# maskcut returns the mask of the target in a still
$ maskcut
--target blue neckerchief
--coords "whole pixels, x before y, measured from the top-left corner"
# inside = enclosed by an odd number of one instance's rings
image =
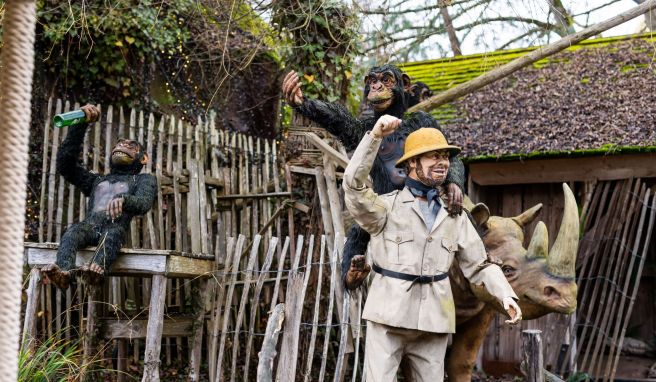
[[[426,185],[417,180],[407,177],[406,176],[405,183],[411,193],[416,197],[425,197],[429,203],[429,206],[431,201],[434,201],[433,208],[433,212],[436,216],[441,206],[441,202],[439,198],[440,194],[438,189]]]

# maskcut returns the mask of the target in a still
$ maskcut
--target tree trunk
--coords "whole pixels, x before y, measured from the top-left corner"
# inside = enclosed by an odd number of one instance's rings
[[[447,8],[448,4],[447,0],[438,0],[438,5],[440,8],[440,12],[442,17],[444,21],[444,25],[446,29],[454,56],[461,56],[462,54],[460,43],[455,32],[452,21]]]

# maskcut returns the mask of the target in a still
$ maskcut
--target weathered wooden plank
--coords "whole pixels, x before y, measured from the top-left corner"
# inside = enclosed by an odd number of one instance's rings
[[[325,378],[325,374],[327,362],[327,357],[330,339],[330,333],[332,329],[333,308],[335,299],[335,293],[336,285],[339,281],[337,275],[337,268],[339,264],[337,251],[337,247],[341,245],[341,241],[339,237],[336,237],[334,245],[335,250],[331,253],[329,262],[331,270],[330,286],[328,308],[326,314],[324,341],[321,359],[321,363],[319,377],[319,382],[323,382]]]
[[[161,342],[163,326],[164,306],[166,291],[166,277],[159,275],[154,275],[153,279],[146,338],[145,352],[144,357],[144,372],[142,382],[159,382],[159,371]]]
[[[259,359],[257,371],[257,382],[273,382],[273,365],[275,357],[278,338],[280,331],[281,333],[285,315],[285,304],[278,304],[270,311],[272,312],[268,320],[261,352],[259,354]]]
[[[47,143],[52,144],[50,159],[50,163],[48,175],[48,194],[46,232],[45,241],[53,240],[53,222],[55,210],[54,211],[56,192],[55,185],[57,177],[56,174],[56,159],[58,151],[61,129],[55,128],[53,131],[52,141]],[[62,109],[62,103],[60,99],[58,99],[56,105],[55,114],[61,113]]]
[[[224,271],[217,275],[217,281],[218,283],[214,307],[211,337],[211,341],[209,345],[209,352],[208,356],[209,360],[209,367],[210,381],[215,381],[216,377],[215,378],[216,369],[218,344],[219,328],[222,321],[222,312],[221,310],[224,305],[224,298],[226,283],[226,273],[231,271],[233,268],[232,261],[234,257],[235,245],[235,240],[232,236],[227,239]]]
[[[290,276],[286,294],[285,311],[285,315],[286,319],[277,371],[276,381],[294,381],[296,377],[296,367],[298,359],[298,352],[299,332],[301,320],[299,305],[302,309],[302,291],[304,275],[301,273],[293,272]]]
[[[101,336],[106,339],[129,339],[146,338],[147,334],[147,328],[148,320],[144,319],[136,319],[124,320],[118,319],[103,318],[99,320],[99,326],[101,329]],[[178,317],[176,318],[167,318],[163,320],[162,337],[175,336],[191,336],[193,320],[189,317]]]
[[[240,336],[241,325],[243,321],[250,288],[250,282],[253,276],[253,271],[259,250],[259,246],[261,239],[261,235],[255,235],[252,247],[245,270],[245,276],[243,288],[234,329],[232,355],[232,361],[230,375],[230,381],[234,382],[235,380],[237,369],[237,360],[239,352]]]
[[[332,253],[333,249],[334,238],[335,238],[330,207],[330,202],[328,196],[323,168],[319,166],[314,169],[315,173],[315,177],[319,198],[322,219],[324,231],[328,241],[327,245],[328,253]]]
[[[641,154],[629,154],[573,158],[541,159],[503,162],[469,163],[471,178],[480,185],[500,185],[546,183],[557,183],[575,181],[614,180],[636,178],[656,177],[656,153],[645,153]]]
[[[247,338],[244,371],[244,382],[249,382],[249,369],[255,322],[257,317],[257,313],[260,307],[259,301],[262,288],[269,270],[273,261],[275,251],[277,246],[278,238],[276,237],[272,237],[269,242],[267,253],[253,293],[253,302],[251,306],[249,321],[248,337]]]
[[[324,158],[329,157],[335,163],[343,168],[347,166],[349,161],[347,157],[340,153],[325,142],[325,141],[315,134],[311,132],[307,132],[305,135],[313,145],[314,145],[323,152]]]
[[[45,216],[46,196],[48,193],[46,186],[46,182],[48,173],[48,165],[49,161],[48,150],[50,144],[51,144],[49,136],[50,136],[52,113],[52,107],[53,99],[49,97],[47,107],[47,113],[45,121],[43,142],[42,149],[42,165],[41,188],[39,207],[39,215],[38,238],[39,242],[46,240],[44,236],[44,228],[43,224]]]
[[[196,253],[201,251],[201,225],[200,223],[201,215],[200,211],[201,207],[199,199],[200,195],[200,192],[205,191],[199,189],[198,179],[199,167],[197,162],[190,160],[187,164],[190,174],[190,192],[187,200],[188,218],[191,236],[191,251]]]
[[[304,376],[304,381],[308,382],[310,377],[314,355],[314,351],[315,347],[318,328],[318,324],[321,300],[321,295],[323,275],[323,263],[325,258],[326,242],[326,235],[321,235],[321,243],[318,268],[314,306],[310,338],[310,342],[308,346],[308,356]],[[308,268],[307,272],[309,272]]]
[[[279,256],[278,260],[278,264],[276,276],[276,280],[274,286],[274,290],[272,294],[271,305],[270,310],[273,310],[277,303],[279,291],[280,283],[282,276],[285,261],[287,252],[290,244],[290,238],[288,235],[285,239],[284,244]]]
[[[41,277],[39,269],[33,268],[30,272],[28,288],[27,289],[27,298],[22,339],[22,348],[31,352],[34,348],[36,344],[37,334],[36,326],[37,316],[37,309],[40,293],[40,284]]]
[[[240,235],[237,241],[236,249],[235,249],[232,262],[232,266],[230,278],[230,282],[226,296],[225,303],[225,311],[223,317],[221,335],[216,365],[215,382],[220,382],[223,378],[223,357],[225,349],[227,332],[231,308],[231,304],[234,292],[235,283],[240,263],[240,259],[245,240],[246,239],[244,235]]]
[[[522,333],[522,339],[523,361],[522,366],[527,382],[544,382],[544,373],[543,350],[541,334],[541,331],[537,330],[524,330]]]

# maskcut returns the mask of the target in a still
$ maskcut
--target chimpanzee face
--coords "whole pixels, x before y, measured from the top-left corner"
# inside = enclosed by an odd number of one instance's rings
[[[132,166],[136,161],[142,165],[146,163],[148,159],[147,155],[143,153],[142,147],[140,143],[136,141],[127,139],[119,139],[116,145],[112,151],[111,161],[113,166]]]
[[[413,106],[418,103],[422,102],[431,97],[433,93],[430,89],[425,83],[421,82],[417,82],[410,85],[407,91],[408,95],[409,95],[408,100],[408,105]]]
[[[391,65],[385,65],[381,67],[375,67],[371,69],[365,78],[365,97],[376,113],[382,113],[396,102],[404,102],[403,93],[404,87],[402,75],[399,69]]]

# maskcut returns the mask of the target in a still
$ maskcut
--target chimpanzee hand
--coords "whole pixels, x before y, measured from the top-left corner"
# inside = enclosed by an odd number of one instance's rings
[[[345,278],[345,283],[346,287],[350,290],[355,290],[361,285],[368,275],[371,269],[370,265],[366,263],[364,255],[358,255],[351,258],[351,263],[349,269]]]
[[[113,220],[117,218],[122,214],[123,210],[124,198],[122,197],[116,197],[109,202],[106,212],[110,217]]]
[[[460,215],[462,210],[463,196],[463,192],[457,184],[453,183],[448,183],[446,187],[447,189],[447,202],[448,204],[447,209],[451,216],[455,216]]]
[[[399,127],[401,123],[401,119],[390,115],[383,115],[378,119],[373,128],[371,132],[372,137],[378,139],[382,138],[391,134]]]
[[[90,123],[98,121],[98,120],[100,116],[100,112],[99,110],[96,106],[89,104],[82,106],[81,109],[85,114],[86,118],[86,122]]]
[[[282,87],[284,96],[286,101],[292,106],[300,106],[303,102],[303,96],[302,92],[300,88],[299,76],[296,72],[292,70],[284,78]]]

